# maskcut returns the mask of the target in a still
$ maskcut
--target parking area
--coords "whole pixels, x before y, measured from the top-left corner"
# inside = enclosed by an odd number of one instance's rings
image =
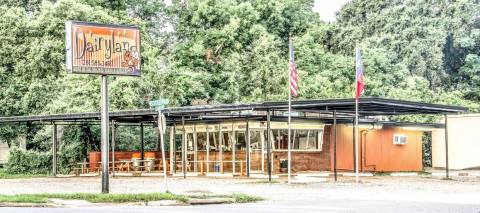
[[[439,177],[431,176],[402,177],[394,176],[383,176],[361,177],[361,183],[356,184],[353,177],[341,176],[338,182],[334,182],[332,177],[327,177],[327,181],[323,182],[307,184],[286,184],[282,178],[268,184],[265,179],[221,178],[189,177],[185,179],[178,177],[169,177],[168,182],[168,191],[181,194],[197,192],[224,194],[239,192],[263,197],[270,201],[291,201],[314,202],[321,199],[345,200],[352,199],[375,200],[408,201],[416,201],[446,203],[480,204],[480,177],[455,177],[451,180],[445,180]],[[50,193],[99,192],[101,188],[100,177],[75,177],[71,178],[42,178],[20,179],[8,179],[0,180],[0,194]],[[117,177],[110,180],[111,193],[135,193],[164,191],[163,177]]]

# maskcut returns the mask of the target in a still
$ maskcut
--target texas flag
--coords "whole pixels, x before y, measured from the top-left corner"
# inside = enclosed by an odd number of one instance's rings
[[[356,51],[356,91],[355,98],[358,99],[359,99],[362,94],[363,94],[365,86],[364,82],[363,73],[362,60],[361,56],[360,49],[357,48]]]

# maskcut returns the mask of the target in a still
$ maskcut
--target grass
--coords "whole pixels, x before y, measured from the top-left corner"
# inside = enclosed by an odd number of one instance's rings
[[[261,197],[257,196],[253,196],[241,193],[234,193],[230,195],[211,195],[207,194],[195,195],[191,195],[187,197],[192,198],[201,199],[218,198],[232,198],[234,203],[245,203],[262,201],[265,200]]]
[[[244,203],[255,202],[262,201],[265,200],[261,197],[257,196],[253,196],[245,194],[239,193],[235,193],[231,196],[234,198],[236,204],[237,203]]]
[[[11,174],[7,173],[5,169],[4,168],[0,168],[0,179],[18,179],[31,178],[48,177],[48,175],[42,174]]]
[[[269,181],[267,180],[261,180],[257,181],[251,181],[239,182],[236,184],[276,184],[281,183],[280,181],[276,180]]]
[[[49,199],[55,198],[69,200],[85,200],[94,203],[114,203],[137,202],[143,202],[163,200],[175,200],[186,203],[191,198],[205,199],[218,197],[233,198],[235,203],[240,203],[255,202],[263,200],[263,198],[244,194],[220,195],[212,195],[190,196],[178,195],[170,193],[152,193],[130,194],[107,194],[85,193],[74,193],[72,194],[30,194],[8,195],[0,195],[0,202],[19,203],[47,203]]]
[[[183,202],[185,202],[189,199],[185,196],[177,195],[170,193],[153,193],[131,194],[106,194],[84,193],[74,193],[72,194],[30,194],[8,195],[0,195],[0,202],[28,203],[46,203],[49,199],[54,198],[70,200],[85,200],[94,203],[115,203],[134,202],[147,201],[170,200],[177,200]]]

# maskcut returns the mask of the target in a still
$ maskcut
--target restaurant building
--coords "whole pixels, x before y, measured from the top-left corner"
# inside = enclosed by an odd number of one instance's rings
[[[211,176],[278,176],[286,173],[288,161],[287,153],[288,144],[287,101],[246,104],[228,104],[164,108],[160,110],[138,110],[111,112],[109,116],[113,127],[124,124],[134,125],[138,124],[143,132],[144,125],[157,127],[158,116],[165,116],[167,128],[164,138],[167,143],[166,168],[169,174],[188,176],[204,175]],[[352,171],[358,158],[359,171],[422,171],[422,136],[424,132],[445,128],[445,124],[422,124],[390,122],[387,118],[392,115],[427,114],[459,114],[468,109],[461,107],[377,98],[361,98],[359,104],[359,155],[357,159],[354,153],[354,125],[355,99],[336,99],[292,101],[291,144],[291,164],[293,173],[329,171]],[[141,149],[133,152],[115,152],[114,147],[110,153],[111,170],[118,172],[137,172],[139,166],[141,171],[151,172],[162,169],[161,152],[153,150],[144,151],[143,133],[140,138]],[[0,117],[0,124],[23,123],[33,123],[54,124],[54,135],[57,125],[67,125],[71,123],[92,122],[99,122],[99,113],[77,113],[71,114],[8,117]],[[89,156],[90,172],[99,170],[100,152],[91,152]],[[115,128],[112,128],[111,144],[115,147]],[[58,142],[54,136],[52,150],[56,150]]]

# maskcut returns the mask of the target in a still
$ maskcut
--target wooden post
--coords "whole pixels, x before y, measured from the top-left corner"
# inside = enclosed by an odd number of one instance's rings
[[[209,126],[210,125],[206,124],[206,133],[207,137],[206,144],[207,142],[206,147],[206,172],[208,175],[209,171],[209,165],[210,157],[209,153],[210,147]]]
[[[334,148],[333,146],[334,157],[333,161],[334,167],[334,180],[337,181],[337,146],[337,124],[336,109],[333,113],[334,124],[333,127],[334,128],[333,135],[334,142],[333,143]]]
[[[54,123],[53,125],[52,146],[52,158],[53,156],[52,165],[52,176],[55,177],[57,176],[57,153],[58,147],[57,149],[58,143],[57,126],[58,125]]]
[[[243,162],[244,161],[240,160],[240,175],[243,176]]]
[[[272,176],[271,153],[271,145],[270,140],[271,142],[270,133],[270,127],[271,129],[270,122],[270,112],[271,111],[267,110],[267,146],[267,159],[268,165],[267,163],[268,174],[268,178],[269,182],[271,182]]]
[[[445,121],[445,166],[446,177],[448,180],[449,176],[449,161],[448,156],[449,158],[448,147],[448,115],[446,114],[444,115]]]

